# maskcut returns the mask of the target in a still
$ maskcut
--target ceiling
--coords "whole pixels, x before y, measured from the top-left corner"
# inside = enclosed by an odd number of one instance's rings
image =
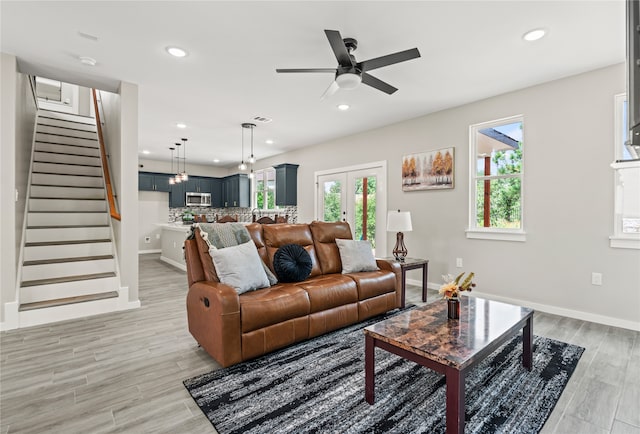
[[[262,158],[423,115],[503,93],[625,61],[625,1],[476,1],[377,1],[329,2],[291,1],[225,2],[205,1],[20,2],[1,1],[1,52],[17,55],[20,71],[113,91],[121,80],[139,85],[139,152],[150,151],[144,158],[170,160],[169,147],[181,137],[188,137],[188,162],[232,167],[240,161],[242,124],[257,116],[272,118],[272,123],[255,123],[254,144],[256,157]],[[343,36],[358,39],[356,59],[360,61],[416,47],[423,57],[372,71],[374,76],[400,89],[391,96],[364,85],[352,90],[341,90],[325,100],[319,99],[334,77],[330,74],[276,74],[275,68],[333,68],[337,64],[323,29],[339,30]],[[544,26],[548,35],[535,43],[521,39],[526,31]],[[168,55],[164,48],[172,45],[186,49],[189,55],[180,59]],[[98,61],[93,67],[80,64],[79,56],[90,56]],[[337,109],[340,102],[352,106],[344,112]],[[185,122],[187,129],[177,129],[177,122]],[[245,140],[245,160],[248,153],[248,134]],[[97,41],[79,34],[95,36]]]

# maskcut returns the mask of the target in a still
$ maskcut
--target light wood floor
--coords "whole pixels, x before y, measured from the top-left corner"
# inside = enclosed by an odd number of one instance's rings
[[[219,366],[195,344],[187,329],[185,304],[186,278],[183,272],[161,262],[158,254],[140,255],[140,309],[0,333],[0,433],[101,433],[106,432],[211,433],[215,431],[181,384],[184,379],[215,369]],[[544,428],[543,433],[584,434],[593,433],[640,434],[640,333],[537,312],[534,322],[534,333],[583,346],[586,350],[565,391]],[[420,304],[419,288],[410,287],[407,301]],[[438,297],[429,291],[430,302]]]

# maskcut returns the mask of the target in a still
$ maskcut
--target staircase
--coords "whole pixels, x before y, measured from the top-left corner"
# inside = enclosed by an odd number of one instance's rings
[[[95,122],[94,118],[53,111],[39,110],[36,131],[27,207],[25,239],[22,258],[19,312],[118,297],[119,282],[112,239],[112,233]]]

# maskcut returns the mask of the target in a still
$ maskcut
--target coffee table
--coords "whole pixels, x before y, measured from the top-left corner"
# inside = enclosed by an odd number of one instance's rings
[[[485,299],[478,297],[462,297],[460,318],[455,320],[447,319],[447,304],[445,300],[437,301],[425,306],[407,311],[388,319],[365,328],[365,399],[370,404],[374,404],[375,378],[375,346],[446,375],[446,433],[464,434],[465,414],[465,376],[472,368],[522,329],[523,337],[523,366],[530,371],[532,367],[532,337],[533,309]]]

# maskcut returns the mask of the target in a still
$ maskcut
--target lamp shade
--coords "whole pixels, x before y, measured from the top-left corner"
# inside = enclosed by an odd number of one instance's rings
[[[387,231],[392,232],[406,232],[412,230],[412,225],[410,212],[390,211],[389,210],[387,220]]]

